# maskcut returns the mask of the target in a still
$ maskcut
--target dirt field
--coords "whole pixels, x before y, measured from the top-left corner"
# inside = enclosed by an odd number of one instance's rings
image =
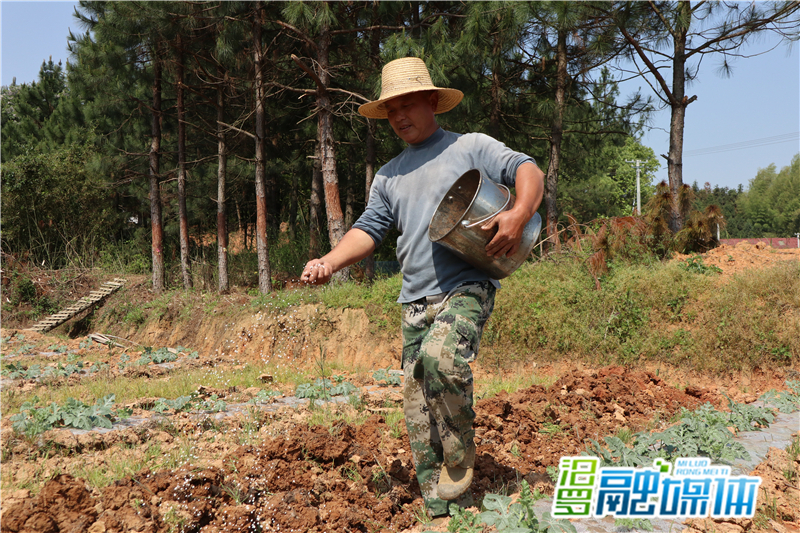
[[[217,532],[294,531],[298,532],[393,531],[423,531],[430,528],[420,522],[422,505],[404,423],[398,419],[401,405],[400,387],[381,387],[370,372],[339,372],[360,388],[360,401],[313,408],[282,406],[276,398],[252,403],[261,390],[271,389],[289,396],[293,391],[290,385],[265,382],[262,387],[213,387],[197,382],[196,399],[227,401],[226,416],[205,410],[153,412],[154,397],[121,403],[138,423],[108,432],[57,429],[29,439],[14,432],[10,418],[17,410],[1,413],[2,479],[0,526],[3,532]],[[476,421],[477,462],[473,490],[477,502],[486,493],[514,493],[522,478],[545,494],[553,494],[551,472],[562,456],[580,454],[587,440],[628,432],[663,430],[681,408],[694,409],[707,401],[722,409],[728,404],[723,392],[738,402],[751,402],[768,389],[783,389],[787,373],[764,370],[714,380],[679,369],[662,366],[637,370],[616,367],[589,368],[578,363],[530,364],[514,370],[534,376],[540,384],[486,398],[477,388]],[[169,364],[131,364],[143,356],[141,348],[127,343],[121,348],[16,330],[2,329],[4,362],[37,363],[43,366],[82,361],[84,370],[99,362],[98,372],[50,379],[4,379],[4,398],[23,393],[45,394],[86,384],[124,380],[129,384],[175,380],[193,372],[243,372],[248,358],[258,360],[252,346],[261,341],[248,335],[251,324],[237,324],[238,341],[224,347],[190,346],[200,353],[182,352]],[[800,492],[784,473],[791,469],[800,473],[800,462],[777,448],[754,472],[764,479],[758,503],[768,512],[761,521],[690,521],[691,531],[800,531]],[[800,259],[800,252],[765,250],[741,244],[734,249],[719,248],[704,256],[705,265],[720,266],[723,276],[776,261]],[[383,350],[377,368],[392,365],[396,357],[384,340],[371,340],[361,318],[348,315],[352,329],[343,333],[354,343],[374,342],[373,350]],[[363,350],[343,350],[337,356],[337,367],[361,367]],[[305,349],[281,346],[288,364],[311,366]],[[493,371],[477,364],[475,371],[478,384]],[[269,343],[265,349],[271,357],[281,350]],[[176,338],[177,332],[162,332],[159,339]],[[296,327],[292,321],[279,327]]]
[[[762,243],[752,244],[741,242],[735,246],[721,245],[702,255],[704,265],[719,267],[722,271],[722,280],[726,279],[730,276],[751,269],[764,268],[781,261],[800,261],[800,248],[776,249]],[[676,254],[673,260],[682,261],[692,256]]]

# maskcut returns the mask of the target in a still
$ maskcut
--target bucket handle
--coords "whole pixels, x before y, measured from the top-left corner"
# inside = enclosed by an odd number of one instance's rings
[[[464,219],[461,224],[467,229],[484,223],[490,220],[506,209],[510,202],[511,198],[511,194],[509,188],[502,184],[496,183],[496,185],[504,189],[507,194],[506,202],[498,211],[475,222],[470,223]]]

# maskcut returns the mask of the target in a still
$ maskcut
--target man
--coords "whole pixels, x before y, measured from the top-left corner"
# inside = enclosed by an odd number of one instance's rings
[[[409,146],[376,173],[366,211],[328,255],[308,262],[300,279],[308,283],[326,283],[333,273],[370,255],[393,223],[398,229],[397,254],[404,280],[399,299],[403,309],[403,331],[404,411],[417,477],[430,516],[447,514],[447,501],[465,497],[471,483],[475,460],[473,394],[473,379],[469,364],[475,359],[483,328],[493,309],[495,291],[499,283],[428,238],[428,225],[440,201],[460,176],[475,167],[490,179],[516,188],[517,199],[512,209],[500,213],[481,227],[498,230],[486,247],[486,253],[495,258],[518,251],[524,226],[538,209],[543,193],[543,174],[532,159],[483,134],[461,135],[441,130],[434,115],[451,110],[464,98],[461,91],[433,86],[425,63],[419,58],[402,58],[384,65],[380,99],[361,106],[358,111],[367,118],[387,118],[395,133]]]

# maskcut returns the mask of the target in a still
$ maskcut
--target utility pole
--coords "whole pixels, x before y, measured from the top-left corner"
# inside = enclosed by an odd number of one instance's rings
[[[797,247],[800,248],[800,233],[796,233],[795,235],[797,239]]]
[[[641,215],[641,200],[640,177],[640,164],[644,161],[638,160],[625,160],[626,162],[631,164],[635,163],[636,167],[636,210],[635,215]]]

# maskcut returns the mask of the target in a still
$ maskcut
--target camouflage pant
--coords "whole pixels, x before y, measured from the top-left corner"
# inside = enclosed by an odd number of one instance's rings
[[[467,447],[474,446],[473,376],[469,364],[475,360],[483,328],[493,309],[495,289],[490,282],[477,282],[460,286],[441,302],[424,300],[403,305],[403,329],[404,413],[418,480],[426,504],[431,514],[438,515],[447,513],[447,502],[438,498],[437,487],[441,468],[445,458],[451,466],[461,463]]]

